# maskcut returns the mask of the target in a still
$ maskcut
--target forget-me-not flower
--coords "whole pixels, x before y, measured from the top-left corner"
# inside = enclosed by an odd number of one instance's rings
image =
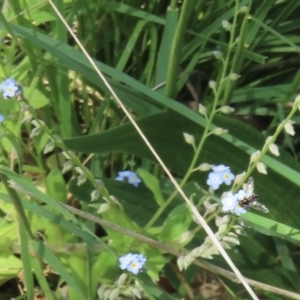
[[[126,181],[130,184],[131,184],[136,187],[137,187],[141,180],[137,175],[135,172],[127,171],[120,171],[122,172],[118,172],[118,177],[117,175],[116,180],[122,181]]]
[[[220,184],[224,183],[223,182],[222,174],[218,173],[211,172],[210,174],[209,172],[209,176],[207,180],[207,183],[210,187],[211,185],[211,188],[215,190],[219,188]]]
[[[140,254],[134,254],[131,253],[119,258],[120,266],[120,268],[123,270],[127,269],[126,270],[134,274],[138,274],[142,269],[146,261],[146,257],[144,255]]]
[[[234,196],[232,192],[228,192],[226,196],[221,200],[222,204],[222,210],[223,212],[234,211],[235,208],[237,204],[237,197],[236,193]]]
[[[220,165],[218,166],[213,166],[212,168],[213,172],[209,173],[209,178],[208,176],[207,184],[211,186],[214,190],[218,189],[221,184],[224,183],[227,185],[230,185],[232,180],[234,179],[234,175],[231,172],[230,167],[224,165]]]
[[[0,91],[2,92],[4,99],[8,99],[17,96],[22,96],[23,92],[21,87],[15,80],[11,78],[7,78],[0,86]]]

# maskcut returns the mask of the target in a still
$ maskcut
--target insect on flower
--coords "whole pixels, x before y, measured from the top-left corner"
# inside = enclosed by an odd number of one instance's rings
[[[251,176],[246,184],[244,184],[243,188],[246,193],[246,194],[244,198],[238,201],[238,205],[243,208],[248,206],[260,211],[267,213],[269,212],[269,209],[264,205],[258,201],[259,197],[254,192],[253,194],[254,188],[254,181],[252,177]]]

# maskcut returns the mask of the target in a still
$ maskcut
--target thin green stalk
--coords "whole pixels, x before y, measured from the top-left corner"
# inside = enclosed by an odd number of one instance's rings
[[[243,53],[246,34],[246,32],[247,26],[249,22],[248,17],[248,12],[244,17],[238,39],[237,48],[234,55],[231,69],[231,73],[239,74],[241,65],[243,60]],[[223,105],[229,104],[231,99],[232,94],[234,89],[233,89],[236,84],[236,81],[229,81],[225,89],[225,91],[223,99]]]
[[[18,194],[17,193],[14,189],[10,187],[8,183],[8,179],[4,174],[0,173],[0,176],[1,180],[5,187],[11,199],[16,210],[20,221],[26,230],[27,233],[30,239],[32,240],[34,239],[34,235],[32,233],[29,222],[28,222],[23,206]]]
[[[171,0],[171,2],[169,8],[172,10],[177,10],[177,4],[178,0]]]
[[[231,48],[234,43],[233,39],[234,37],[234,29],[232,29],[231,32],[228,50],[226,57],[223,63],[223,66],[221,74],[220,79],[217,85],[217,90],[213,89],[215,97],[209,118],[207,120],[206,126],[204,132],[191,162],[187,172],[186,173],[180,184],[180,187],[183,188],[183,187],[190,177],[191,173],[192,174],[199,157],[204,145],[205,141],[209,134],[209,129],[214,117],[217,110],[217,106],[220,98],[223,91],[223,86],[226,76],[226,72],[228,64],[229,66]],[[161,207],[157,211],[147,224],[146,223],[145,229],[150,228],[157,220],[166,208],[174,199],[179,191],[175,190]],[[236,25],[236,16],[238,12],[238,1],[236,1],[236,9],[235,18],[233,24],[235,28]]]
[[[195,1],[189,0],[185,0],[183,3],[182,8],[178,22],[177,28],[175,33],[174,38],[171,49],[169,60],[169,64],[167,75],[167,80],[165,93],[167,97],[173,98],[176,94],[176,90],[177,85],[176,85],[179,72],[179,67],[181,56],[181,52],[183,44],[183,40],[186,32],[187,25],[189,18],[193,2]]]

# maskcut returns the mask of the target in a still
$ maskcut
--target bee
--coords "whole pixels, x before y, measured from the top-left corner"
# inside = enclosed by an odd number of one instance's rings
[[[243,207],[248,206],[260,211],[267,213],[269,212],[269,209],[264,205],[258,201],[259,199],[258,194],[257,196],[254,192],[254,181],[252,177],[250,177],[247,183],[243,185],[243,188],[245,192],[250,194],[249,196],[239,201],[239,206]]]

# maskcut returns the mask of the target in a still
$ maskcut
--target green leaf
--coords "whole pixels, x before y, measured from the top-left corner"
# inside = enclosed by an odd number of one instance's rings
[[[150,174],[147,170],[139,168],[137,171],[137,173],[142,180],[143,178],[143,181],[146,185],[152,192],[154,196],[157,203],[161,206],[165,201],[160,189],[160,185],[158,180],[154,175]]]
[[[183,233],[187,231],[192,221],[191,213],[186,203],[184,203],[174,208],[176,209],[172,210],[165,222],[161,233],[160,240],[164,242],[169,241],[176,241],[180,239]]]

